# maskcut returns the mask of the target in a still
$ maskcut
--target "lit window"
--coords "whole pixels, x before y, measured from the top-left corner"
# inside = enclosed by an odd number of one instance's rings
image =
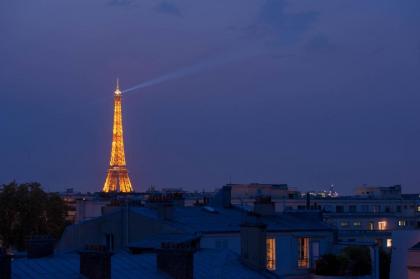
[[[387,228],[387,222],[385,221],[382,221],[378,222],[378,229],[381,230],[386,230]]]
[[[417,212],[420,212],[420,205],[417,205]]]
[[[276,243],[274,238],[267,238],[266,241],[266,252],[267,250],[266,259],[267,263],[266,264],[268,270],[272,270],[272,271],[276,269]]]
[[[368,230],[374,230],[374,223],[373,222],[369,222],[368,225]]]
[[[392,247],[392,239],[390,238],[388,238],[386,244],[386,245],[388,248]]]
[[[399,220],[398,222],[398,226],[402,227],[406,226],[406,221],[404,220]]]
[[[357,221],[355,221],[354,223],[353,221],[353,226],[356,227],[360,227],[361,226],[361,222]]]
[[[342,221],[341,223],[340,221],[340,226],[343,227],[348,227],[349,225],[350,224],[346,221]]]
[[[309,268],[309,238],[305,237],[303,238],[298,238],[298,267],[301,268]]]

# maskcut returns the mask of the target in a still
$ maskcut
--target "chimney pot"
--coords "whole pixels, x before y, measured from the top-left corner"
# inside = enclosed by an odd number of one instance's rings
[[[47,235],[36,235],[38,236],[33,236],[27,239],[26,241],[27,257],[30,258],[38,258],[47,257],[53,255],[54,251],[54,248],[55,240],[51,237]]]
[[[241,260],[246,264],[252,267],[261,270],[266,269],[266,225],[260,222],[259,222],[258,218],[251,218],[250,221],[242,223],[240,227],[241,251]]]
[[[264,216],[274,215],[275,213],[275,205],[272,201],[270,196],[259,196],[261,197],[257,197],[254,203],[254,212],[259,215]]]
[[[86,246],[85,250],[79,251],[80,257],[80,273],[90,279],[111,279],[111,259],[112,253],[103,245],[90,244]]]
[[[157,266],[159,270],[165,272],[173,278],[178,279],[193,279],[193,267],[194,253],[195,249],[194,247],[195,243],[162,243],[161,248],[157,250]]]

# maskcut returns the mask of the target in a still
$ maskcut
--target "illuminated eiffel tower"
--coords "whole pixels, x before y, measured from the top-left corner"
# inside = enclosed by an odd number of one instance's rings
[[[116,89],[114,93],[114,112],[113,133],[112,142],[110,163],[107,174],[105,182],[103,188],[103,192],[133,192],[133,188],[131,184],[126,166],[125,156],[123,135],[122,112],[122,104],[121,106],[122,98],[122,93],[119,88],[119,82],[117,78],[117,85]]]

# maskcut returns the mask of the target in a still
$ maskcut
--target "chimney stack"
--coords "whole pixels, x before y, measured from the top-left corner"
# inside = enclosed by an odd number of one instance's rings
[[[111,279],[111,259],[112,253],[103,245],[86,245],[86,249],[79,251],[80,257],[80,274],[90,279]]]
[[[39,235],[37,236],[33,236],[26,240],[27,257],[30,258],[38,258],[47,257],[53,255],[54,251],[54,247],[55,241],[51,236],[45,235]]]
[[[222,204],[224,208],[231,208],[232,206],[231,202],[232,194],[232,186],[226,185],[222,187]]]
[[[11,256],[6,253],[5,249],[4,249],[0,247],[0,279],[11,279]]]
[[[267,216],[274,215],[275,213],[275,205],[272,201],[270,196],[259,196],[261,197],[257,197],[254,203],[254,212],[259,215],[263,216]]]
[[[193,267],[194,263],[194,253],[196,248],[196,244],[193,240],[192,242],[182,243],[173,243],[167,242],[161,244],[161,248],[157,250],[157,269],[166,273],[175,279],[193,279],[194,277]]]
[[[249,220],[241,224],[240,229],[241,253],[241,260],[247,265],[258,270],[262,270],[266,268],[266,225],[262,223],[258,220],[258,216],[249,216]]]
[[[153,195],[149,197],[145,206],[153,209],[155,209],[160,219],[165,220],[173,220],[174,210],[175,212],[173,196],[170,194],[166,195]]]
[[[310,194],[308,191],[306,194],[306,209],[310,209]]]

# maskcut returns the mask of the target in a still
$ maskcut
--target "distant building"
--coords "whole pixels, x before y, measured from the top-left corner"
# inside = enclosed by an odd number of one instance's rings
[[[224,186],[206,203],[186,207],[182,193],[170,191],[165,194],[156,192],[138,196],[121,197],[117,195],[106,205],[102,207],[101,216],[91,218],[67,227],[56,248],[55,255],[41,259],[17,259],[12,262],[12,273],[15,278],[33,278],[54,277],[55,273],[60,272],[60,278],[78,278],[79,274],[91,278],[130,278],[138,274],[148,278],[185,278],[221,278],[222,274],[230,278],[308,278],[312,273],[319,258],[324,254],[337,253],[349,245],[360,245],[368,247],[371,254],[372,272],[368,279],[378,279],[378,246],[374,243],[350,242],[337,241],[335,227],[323,222],[321,211],[304,211],[276,212],[275,204],[270,196],[264,196],[259,192],[252,207],[232,205],[231,201],[233,185]],[[97,277],[89,277],[94,272]],[[26,270],[31,270],[30,277]]]
[[[387,187],[369,186],[364,185],[356,189],[356,195],[351,196],[327,197],[310,194],[303,195],[294,190],[288,190],[287,185],[280,187],[278,191],[275,187],[264,184],[235,184],[230,187],[232,187],[232,193],[238,192],[246,194],[232,196],[232,203],[245,206],[252,208],[255,200],[262,193],[268,193],[273,192],[277,194],[272,197],[277,212],[302,212],[317,211],[321,213],[325,222],[337,228],[338,232],[338,239],[342,241],[375,241],[382,247],[390,249],[392,245],[392,231],[416,229],[420,228],[420,194],[402,194],[400,185]],[[245,189],[249,187],[249,192]]]

